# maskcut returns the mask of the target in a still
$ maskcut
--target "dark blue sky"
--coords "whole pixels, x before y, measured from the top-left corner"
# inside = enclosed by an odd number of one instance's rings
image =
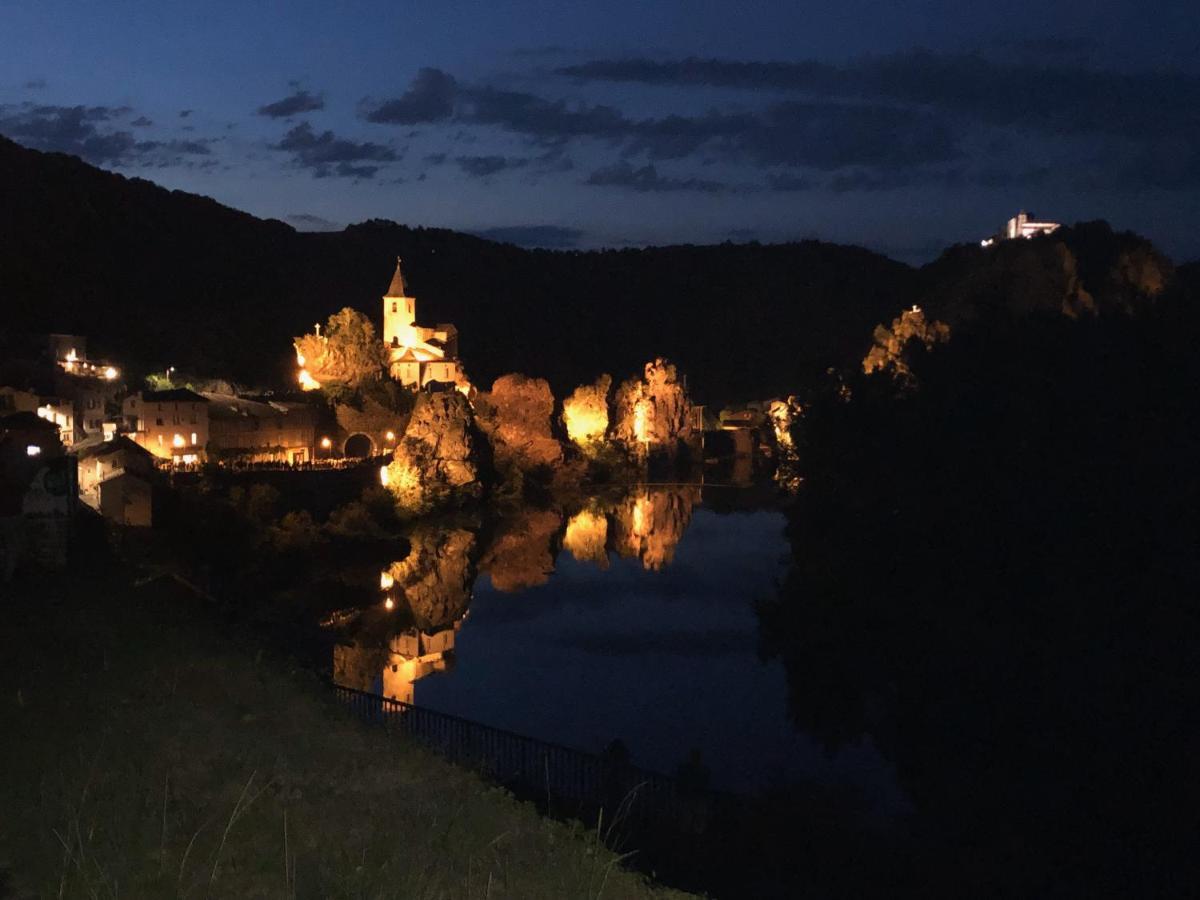
[[[912,262],[931,258],[943,245],[988,234],[1020,206],[1061,222],[1101,217],[1150,236],[1178,260],[1200,256],[1200,19],[1187,3],[977,3],[919,0],[904,3],[690,2],[543,2],[99,3],[0,0],[0,132],[31,146],[75,153],[96,164],[309,228],[331,228],[373,217],[466,230],[554,247],[812,237],[863,244]]]

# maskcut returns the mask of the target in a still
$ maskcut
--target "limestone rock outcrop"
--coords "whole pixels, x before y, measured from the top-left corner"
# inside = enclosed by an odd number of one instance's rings
[[[691,435],[691,405],[684,385],[678,378],[675,366],[660,358],[646,364],[643,379],[629,379],[621,385],[616,394],[613,437],[632,449],[643,452],[649,449],[665,449],[671,452]]]
[[[519,374],[510,374],[499,377],[493,384],[491,391],[478,393],[474,406],[478,426],[491,442],[495,464],[500,471],[512,467],[524,469],[545,465],[553,466],[562,461],[562,445],[551,434],[551,422],[555,401],[547,381]]]
[[[562,418],[570,440],[586,452],[595,448],[603,442],[607,434],[609,425],[609,394],[613,378],[607,374],[602,374],[592,385],[580,385],[564,400]]]
[[[440,393],[420,393],[403,437],[396,448],[392,462],[384,468],[381,479],[395,498],[399,509],[408,514],[422,513],[456,498],[481,496],[482,488],[478,479],[480,468],[480,450],[469,403],[458,390]]]
[[[912,379],[912,373],[904,356],[904,350],[910,340],[916,339],[927,349],[950,340],[950,326],[940,321],[927,319],[922,309],[914,305],[911,309],[905,310],[891,324],[890,328],[881,325],[877,326],[873,334],[874,343],[862,363],[863,373],[885,372],[901,382]]]

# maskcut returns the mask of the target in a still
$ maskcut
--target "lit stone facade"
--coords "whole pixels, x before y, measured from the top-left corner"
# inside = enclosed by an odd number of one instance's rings
[[[309,462],[315,458],[317,443],[317,411],[311,404],[256,400],[228,394],[205,392],[201,395],[209,401],[208,416],[210,435],[209,450],[215,457],[224,461],[239,461],[257,463],[272,462],[294,464]]]
[[[123,413],[131,428],[131,436],[137,443],[160,459],[169,460],[176,464],[191,464],[205,461],[210,435],[208,399],[186,388],[132,394],[123,403]]]

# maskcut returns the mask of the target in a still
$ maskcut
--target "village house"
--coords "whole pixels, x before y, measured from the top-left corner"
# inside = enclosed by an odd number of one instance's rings
[[[203,392],[201,396],[208,401],[209,454],[222,461],[237,460],[254,463],[274,462],[295,465],[314,460],[317,444],[317,410],[311,404],[270,400],[258,400],[227,394]]]
[[[168,460],[177,465],[199,463],[205,460],[210,436],[209,399],[184,387],[160,391],[146,391],[132,394],[124,400],[122,409],[130,435],[138,444],[160,459]]]
[[[126,474],[147,479],[152,478],[155,470],[154,455],[127,436],[119,435],[110,440],[92,439],[77,448],[76,454],[78,461],[78,481],[81,500],[94,509],[101,511],[101,487],[109,480]]]

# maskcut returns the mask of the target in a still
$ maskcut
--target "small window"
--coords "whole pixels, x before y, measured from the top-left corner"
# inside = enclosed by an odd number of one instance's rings
[[[164,424],[164,420],[162,417],[158,417],[157,419],[156,417],[156,425],[159,426],[163,426]],[[160,443],[161,441],[161,435],[160,437]]]
[[[396,301],[392,301],[392,307],[391,312],[395,314],[398,310],[398,305]]]

